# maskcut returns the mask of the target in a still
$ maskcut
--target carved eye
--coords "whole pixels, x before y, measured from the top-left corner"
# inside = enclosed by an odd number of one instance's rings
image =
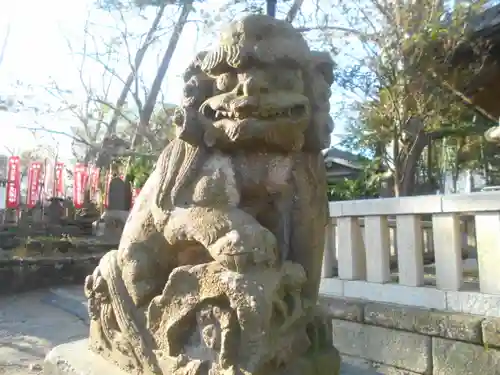
[[[296,92],[303,92],[304,88],[304,84],[301,71],[299,70],[282,68],[278,71],[273,71],[273,82],[275,86],[283,90],[290,90]]]
[[[237,79],[235,74],[233,73],[226,73],[219,75],[216,80],[216,86],[218,90],[225,92],[232,90],[236,85],[237,83]]]

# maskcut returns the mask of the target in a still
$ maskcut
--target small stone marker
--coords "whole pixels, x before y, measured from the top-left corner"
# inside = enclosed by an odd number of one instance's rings
[[[57,225],[61,224],[62,219],[64,215],[64,208],[60,199],[54,198],[52,199],[51,199],[50,203],[46,209],[46,215],[48,222],[48,224],[55,224]]]
[[[114,177],[110,182],[109,189],[108,206],[108,210],[112,210],[127,211],[130,209],[130,184],[124,181],[118,177]]]

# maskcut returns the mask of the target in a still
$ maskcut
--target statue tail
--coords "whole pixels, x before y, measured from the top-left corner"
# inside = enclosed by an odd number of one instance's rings
[[[101,260],[99,267],[102,276],[106,282],[111,303],[118,326],[120,330],[130,343],[138,359],[147,367],[145,370],[152,374],[161,374],[154,352],[155,344],[154,339],[146,328],[142,319],[137,314],[136,308],[125,286],[119,270],[116,250],[106,254]]]

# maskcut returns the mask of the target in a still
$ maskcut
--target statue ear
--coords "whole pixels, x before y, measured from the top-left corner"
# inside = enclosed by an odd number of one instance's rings
[[[330,143],[329,141],[331,122],[328,115],[329,109],[329,103],[324,103],[325,99],[329,102],[330,90],[330,86],[333,84],[334,76],[333,72],[335,65],[329,53],[326,52],[312,51],[311,63],[306,82],[311,82],[311,86],[308,91],[308,95],[311,99],[312,113],[311,123],[305,133],[305,140],[303,148],[306,151],[311,151],[316,152],[324,148],[325,145]]]
[[[312,61],[313,69],[316,74],[320,74],[328,85],[331,86],[334,81],[334,74],[335,64],[330,54],[331,53],[320,51],[312,51]]]
[[[320,73],[328,84],[330,86],[333,84],[334,80],[334,65],[333,60],[331,63],[327,62],[319,63],[321,64],[316,65],[315,70]]]

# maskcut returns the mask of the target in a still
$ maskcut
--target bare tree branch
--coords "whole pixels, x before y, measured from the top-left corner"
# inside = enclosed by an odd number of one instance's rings
[[[108,107],[113,110],[113,111],[118,113],[119,117],[121,117],[127,121],[128,123],[132,125],[137,124],[137,121],[131,118],[125,113],[124,113],[123,109],[118,108],[114,105],[110,103],[109,102],[99,98],[94,98],[95,102],[96,102],[103,105]]]
[[[4,147],[9,154],[10,155],[12,156],[15,155],[16,151],[15,153],[15,149],[11,148],[7,146],[4,146]]]
[[[375,34],[367,34],[366,32],[347,27],[335,26],[312,26],[310,27],[302,27],[295,29],[299,32],[306,33],[306,32],[317,31],[337,31],[363,37],[367,39],[368,40],[373,38]]]
[[[0,65],[1,65],[4,59],[8,43],[10,36],[11,30],[11,26],[10,22],[7,26],[6,32],[2,45],[0,49]]]
[[[174,52],[176,48],[182,32],[187,21],[190,13],[193,8],[192,5],[192,0],[188,0],[183,3],[181,11],[173,30],[172,35],[152,85],[142,111],[140,124],[143,126],[147,126],[153,112],[156,102],[158,94],[160,91],[162,83],[171,61]]]
[[[166,8],[166,2],[159,7],[159,8],[151,26],[145,39],[145,42],[137,52],[134,61],[134,65],[128,77],[117,101],[115,107],[121,110],[126,100],[127,94],[129,93],[135,77],[144,57],[149,46],[150,41],[153,37],[158,28],[161,19]],[[113,134],[116,130],[116,125],[118,121],[119,113],[115,111],[111,120],[108,129],[107,136]]]
[[[19,125],[15,128],[27,130],[33,133],[42,132],[52,134],[65,136],[84,144],[90,147],[94,147],[96,146],[92,144],[86,140],[73,134],[69,134],[69,133],[63,131],[59,131],[51,129],[48,129],[44,127],[32,127]]]
[[[305,0],[295,0],[292,5],[287,14],[285,20],[287,22],[292,23],[293,21],[296,17],[300,10],[304,1]]]

